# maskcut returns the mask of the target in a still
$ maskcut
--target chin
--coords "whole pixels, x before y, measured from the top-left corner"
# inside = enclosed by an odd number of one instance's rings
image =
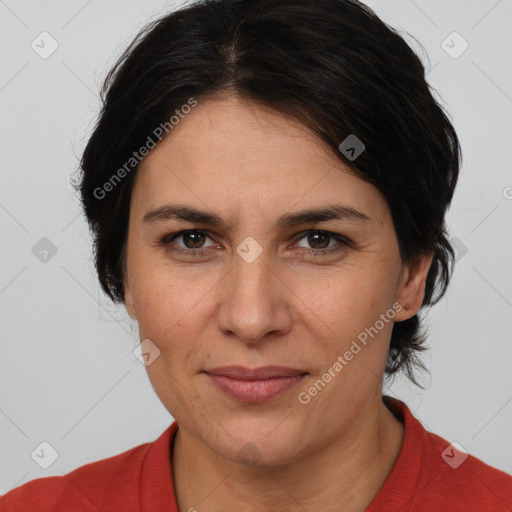
[[[283,411],[282,417],[278,419],[259,418],[253,414],[243,419],[239,417],[219,422],[225,429],[218,425],[214,426],[218,433],[213,440],[210,435],[203,441],[218,455],[232,462],[247,466],[274,467],[292,462],[304,448],[304,429],[290,423],[286,417],[290,412]]]

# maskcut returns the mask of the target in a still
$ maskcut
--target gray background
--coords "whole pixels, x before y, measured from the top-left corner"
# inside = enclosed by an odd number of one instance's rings
[[[38,477],[63,474],[85,463],[108,457],[155,438],[173,421],[151,388],[143,365],[131,354],[137,343],[137,327],[122,308],[113,305],[100,292],[91,260],[91,240],[69,180],[98,110],[98,85],[115,58],[146,22],[171,8],[174,2],[53,0],[49,1],[0,0],[0,35],[3,59],[0,67],[1,155],[0,221],[2,238],[2,260],[0,270],[1,343],[0,354],[0,493]],[[428,81],[437,90],[452,117],[463,146],[464,162],[460,183],[448,218],[452,236],[457,237],[459,260],[447,297],[428,314],[431,348],[424,358],[432,373],[423,392],[399,378],[388,392],[404,400],[428,429],[460,445],[489,464],[512,473],[512,317],[511,240],[512,202],[511,173],[512,97],[511,50],[512,2],[508,0],[454,1],[390,0],[368,2],[386,22],[399,29],[418,52],[418,46],[405,30],[423,44],[430,59]],[[58,458],[44,470],[30,456],[45,440],[58,452]],[[47,254],[45,263],[38,242],[46,236],[58,250]],[[58,50],[44,59],[30,46],[34,40],[39,52],[50,50],[52,42],[44,31],[58,42]],[[456,30],[470,46],[457,59],[452,57],[463,49],[463,41],[455,36],[444,40]]]

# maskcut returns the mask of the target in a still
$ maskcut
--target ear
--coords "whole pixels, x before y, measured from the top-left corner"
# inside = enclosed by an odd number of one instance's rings
[[[426,254],[419,254],[412,263],[407,266],[403,267],[397,288],[395,300],[403,307],[396,315],[394,320],[398,322],[406,320],[414,316],[420,309],[424,299],[426,280],[434,255],[433,251]]]
[[[126,309],[128,313],[131,318],[136,319],[136,315],[134,306],[134,302],[132,292],[127,278],[123,276],[124,296],[124,304]]]

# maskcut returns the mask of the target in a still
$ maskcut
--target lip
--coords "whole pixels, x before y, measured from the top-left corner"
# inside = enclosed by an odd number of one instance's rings
[[[266,401],[284,393],[297,385],[308,373],[304,371],[280,366],[269,366],[252,369],[239,366],[229,366],[204,371],[212,381],[214,385],[230,398],[247,403],[256,403]]]

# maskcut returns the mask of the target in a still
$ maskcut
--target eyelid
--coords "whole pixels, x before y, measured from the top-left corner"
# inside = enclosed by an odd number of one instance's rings
[[[294,244],[300,241],[311,233],[322,233],[334,239],[338,243],[331,247],[317,249],[301,247],[302,250],[319,254],[324,253],[326,254],[340,250],[339,244],[352,248],[354,246],[353,242],[345,236],[338,233],[320,229],[308,229],[294,235]],[[184,234],[192,232],[202,234],[214,241],[214,245],[192,248],[177,246],[176,251],[192,253],[198,253],[219,244],[215,242],[211,232],[209,230],[201,229],[188,229],[166,235],[160,239],[158,245],[167,246],[171,244],[175,239],[183,236]]]
[[[210,231],[202,229],[187,229],[168,234],[163,237],[159,239],[158,245],[167,246],[174,242],[175,239],[181,237],[185,234],[191,232],[202,234],[207,237],[214,241]],[[203,250],[213,246],[202,247],[194,249],[180,246],[178,246],[178,250],[197,252],[203,249]]]
[[[338,233],[332,232],[327,230],[317,229],[309,229],[297,234],[296,237],[296,241],[299,241],[308,235],[312,233],[320,233],[325,234],[336,240],[349,246],[353,246],[353,242],[345,236]],[[317,251],[322,249],[309,249]]]

